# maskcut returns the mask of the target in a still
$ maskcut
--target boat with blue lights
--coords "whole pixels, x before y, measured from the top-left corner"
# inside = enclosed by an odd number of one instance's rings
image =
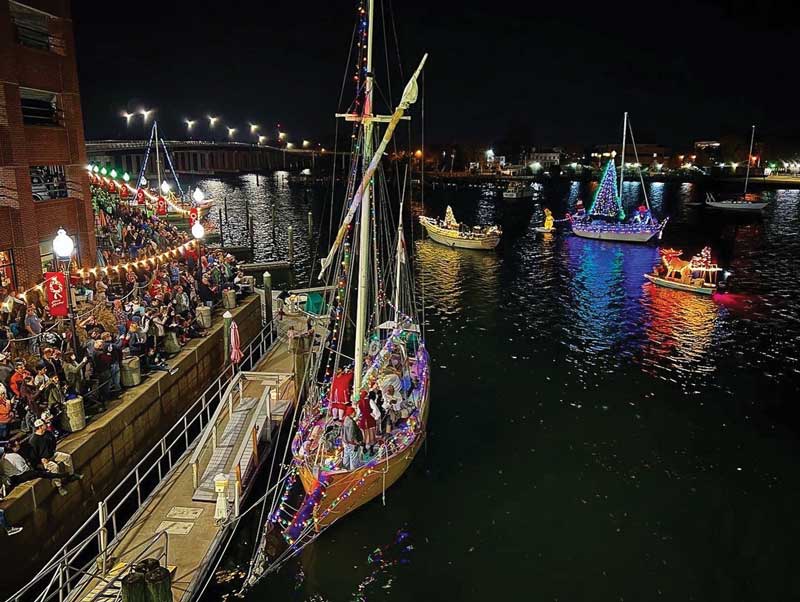
[[[626,137],[630,127],[627,111],[624,115],[620,176],[618,188],[616,167],[613,158],[609,160],[604,169],[599,185],[588,213],[580,211],[575,215],[568,216],[574,235],[586,238],[622,242],[645,243],[656,237],[660,238],[667,223],[668,218],[659,222],[652,214],[643,180],[644,203],[631,218],[627,218],[621,197],[624,181],[624,161]],[[635,154],[636,149],[631,130],[632,142]]]

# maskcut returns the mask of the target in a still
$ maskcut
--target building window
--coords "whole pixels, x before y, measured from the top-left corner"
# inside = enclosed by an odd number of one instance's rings
[[[16,42],[20,45],[41,50],[64,54],[65,47],[62,39],[50,32],[49,22],[52,17],[46,13],[21,4],[12,0],[9,3],[11,20],[15,31]]]
[[[57,271],[58,267],[56,264],[53,249],[53,239],[51,238],[40,242],[39,246],[42,271],[43,273],[49,271]],[[77,236],[71,235],[75,248],[75,252],[73,256],[74,265],[80,265],[79,245]],[[55,237],[55,233],[54,231],[53,237]]]
[[[13,257],[13,251],[9,249],[10,250],[0,250],[0,286],[12,290],[16,290],[16,278],[15,267]]]
[[[54,93],[26,88],[20,88],[20,99],[24,124],[31,125],[58,126],[62,124],[62,112],[58,105],[58,95]]]
[[[56,165],[54,166],[30,166],[30,174],[32,189],[32,196],[34,201],[44,201],[68,197],[66,173],[64,167]]]

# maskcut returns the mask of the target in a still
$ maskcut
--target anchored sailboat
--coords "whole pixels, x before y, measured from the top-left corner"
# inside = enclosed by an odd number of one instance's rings
[[[668,219],[658,222],[652,215],[643,180],[644,204],[631,219],[626,219],[622,198],[624,179],[626,137],[630,128],[627,111],[624,115],[619,189],[617,188],[616,169],[613,157],[606,165],[598,188],[588,214],[578,214],[570,218],[573,233],[580,237],[613,241],[645,243],[656,236],[660,237]],[[631,128],[632,143],[638,163],[638,156]]]
[[[357,112],[338,115],[357,124],[348,195],[350,201],[330,251],[321,262],[320,278],[327,277],[332,290],[326,301],[330,312],[326,340],[313,345],[303,385],[305,400],[290,447],[292,459],[283,479],[283,493],[272,503],[259,546],[248,573],[247,586],[276,569],[318,536],[324,529],[358,507],[383,494],[404,473],[424,441],[429,404],[429,363],[421,325],[416,316],[413,276],[406,253],[401,201],[396,227],[386,225],[392,211],[382,198],[380,161],[404,112],[417,100],[417,80],[428,55],[423,57],[392,116],[373,115],[372,26],[375,2],[369,1],[361,16],[365,46],[363,81],[356,103]],[[354,302],[356,315],[353,358],[343,354],[344,331]],[[378,147],[373,148],[374,123],[388,123]],[[358,266],[357,287],[350,286],[356,262]],[[388,257],[387,266],[381,266],[382,258]],[[382,273],[393,274],[393,278],[382,278]]]
[[[751,131],[751,137],[747,160],[746,174],[743,195],[720,200],[716,199],[711,193],[707,193],[706,200],[706,205],[711,208],[725,210],[741,212],[749,212],[760,211],[766,207],[768,203],[763,201],[755,200],[749,196],[747,192],[749,181],[750,168],[753,158],[753,149],[755,129],[755,125],[753,125]]]

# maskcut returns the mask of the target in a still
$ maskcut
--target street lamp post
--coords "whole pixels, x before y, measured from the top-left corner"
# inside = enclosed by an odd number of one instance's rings
[[[53,241],[53,250],[56,257],[57,266],[61,268],[63,263],[63,271],[65,276],[67,301],[68,305],[68,313],[71,325],[72,341],[72,347],[76,357],[80,361],[82,358],[82,349],[78,342],[75,316],[72,296],[71,293],[70,270],[72,255],[74,251],[74,243],[71,237],[67,235],[64,229],[60,228],[57,232],[57,235]]]
[[[202,253],[202,242],[205,234],[205,230],[198,218],[193,225],[191,229],[192,234],[197,242],[198,262],[201,263]]]

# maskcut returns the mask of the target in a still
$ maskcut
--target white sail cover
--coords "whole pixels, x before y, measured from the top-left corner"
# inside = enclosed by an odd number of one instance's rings
[[[428,56],[426,52],[417,69],[405,88],[399,105],[393,114],[382,139],[372,158],[350,205],[334,242],[327,256],[321,260],[321,270],[319,274],[320,280],[331,264],[338,249],[344,240],[350,225],[361,203],[363,195],[370,183],[379,163],[396,127],[407,108],[417,100],[417,79]]]

